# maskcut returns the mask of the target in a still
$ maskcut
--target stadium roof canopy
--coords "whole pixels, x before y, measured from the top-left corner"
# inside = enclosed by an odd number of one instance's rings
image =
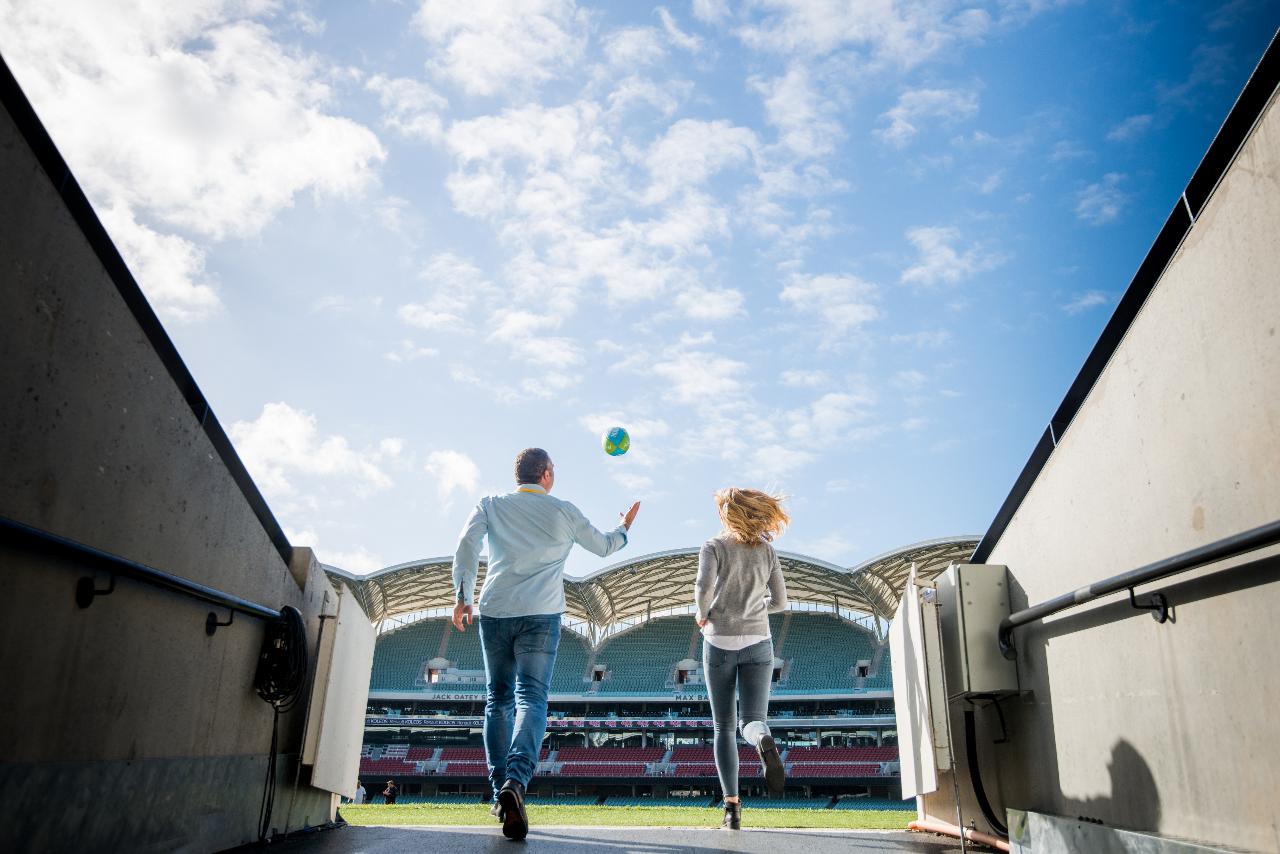
[[[896,610],[901,591],[913,564],[922,578],[931,579],[952,563],[967,560],[977,544],[978,536],[929,540],[900,548],[847,569],[799,554],[779,551],[789,595],[795,607],[834,611],[867,626],[880,636]],[[660,614],[690,607],[699,548],[683,548],[640,556],[604,568],[580,578],[565,578],[566,618],[594,642],[623,627],[633,625]],[[381,627],[388,621],[426,616],[453,608],[451,556],[408,562],[361,576],[325,565],[330,578],[352,590],[372,620]],[[481,560],[477,583],[482,585],[487,567]]]

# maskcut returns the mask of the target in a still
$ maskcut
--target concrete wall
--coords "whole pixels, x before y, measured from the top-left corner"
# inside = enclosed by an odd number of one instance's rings
[[[293,604],[307,617],[313,653],[320,609],[331,588],[308,550],[298,550],[292,573],[108,274],[8,111],[0,111],[0,493],[0,514],[275,608]],[[0,545],[4,584],[0,634],[0,668],[5,696],[0,705],[0,850],[216,850],[255,840],[273,713],[253,692],[253,678],[265,624],[245,615],[210,638],[203,629],[209,605],[122,578],[113,592],[82,611],[72,598],[83,569],[10,545]],[[282,720],[281,777],[274,824],[281,830],[330,821],[330,794],[294,783],[304,710],[301,706]]]
[[[1273,100],[1183,243],[986,561],[1009,566],[1016,609],[1280,517],[1280,109]],[[994,801],[1016,807],[1253,850],[1280,851],[1280,670],[1274,660],[1280,644],[1280,559],[1274,550],[1150,586],[1166,592],[1175,608],[1175,620],[1162,626],[1118,596],[1017,631],[1019,679],[1026,695],[1007,703],[1012,740],[992,747],[993,715],[984,710],[982,749],[993,763],[985,772]],[[955,820],[950,800],[934,797],[929,806],[940,818]],[[979,815],[966,793],[965,818]]]

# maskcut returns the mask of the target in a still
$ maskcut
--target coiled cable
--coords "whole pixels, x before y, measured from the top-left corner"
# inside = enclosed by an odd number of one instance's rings
[[[255,688],[258,695],[273,708],[272,736],[259,818],[259,842],[267,840],[276,791],[276,773],[280,716],[294,708],[301,696],[307,670],[306,633],[304,620],[298,609],[287,605],[282,607],[280,620],[268,623],[261,649],[255,679]]]

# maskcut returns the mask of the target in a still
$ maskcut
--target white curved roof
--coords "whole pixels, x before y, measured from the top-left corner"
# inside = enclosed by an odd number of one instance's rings
[[[808,603],[861,612],[885,620],[891,619],[912,564],[922,578],[931,578],[953,562],[964,561],[974,552],[978,536],[932,539],[896,549],[847,569],[815,558],[779,550],[790,599],[797,603]],[[700,549],[692,547],[641,555],[603,568],[583,577],[564,581],[568,617],[586,622],[600,632],[622,621],[633,621],[689,604]],[[401,563],[360,577],[330,565],[324,567],[334,582],[346,585],[355,593],[371,620],[378,622],[399,616],[452,607],[454,600],[451,574],[452,558],[448,556]],[[481,560],[477,583],[482,584],[488,564]]]

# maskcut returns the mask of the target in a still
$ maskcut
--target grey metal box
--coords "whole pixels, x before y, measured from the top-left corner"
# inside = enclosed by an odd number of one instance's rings
[[[997,632],[999,624],[1009,613],[1007,567],[1000,565],[954,564],[936,579],[947,693],[950,698],[977,695],[999,696],[1018,693],[1016,662],[1003,658],[998,646]]]

